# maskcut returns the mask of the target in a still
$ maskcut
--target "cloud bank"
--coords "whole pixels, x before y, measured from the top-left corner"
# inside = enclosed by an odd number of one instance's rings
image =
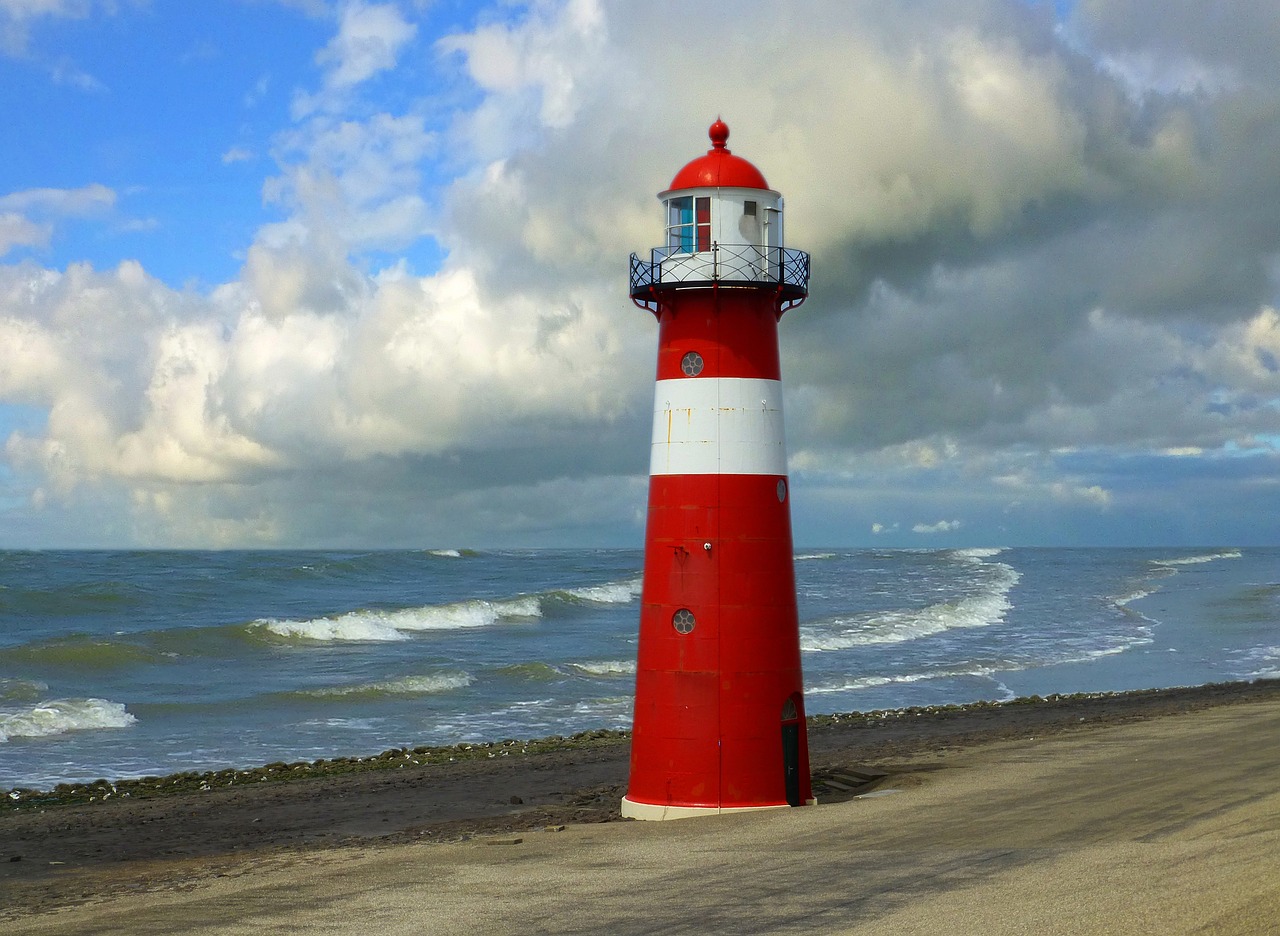
[[[0,400],[44,415],[10,431],[3,448],[15,537],[178,545],[640,542],[654,338],[653,321],[626,301],[626,256],[661,239],[655,192],[705,145],[705,126],[720,113],[732,127],[731,147],[757,164],[787,199],[789,244],[813,253],[812,299],[782,322],[790,449],[799,534],[810,541],[938,542],[959,536],[1014,541],[1209,539],[1245,530],[1259,503],[1275,504],[1280,430],[1280,323],[1276,296],[1280,226],[1280,77],[1272,63],[1279,17],[1262,3],[1172,4],[1157,17],[1140,2],[1078,3],[1065,21],[1024,2],[807,2],[802,12],[755,1],[738,5],[731,35],[717,12],[696,4],[544,1],[442,36],[411,5],[348,3],[337,7],[310,86],[295,88],[291,123],[277,132],[263,198],[280,213],[246,246],[240,277],[204,292],[174,287],[129,260],[112,269],[48,268],[28,258],[0,267]],[[47,242],[63,219],[111,207],[113,192],[94,182],[82,188],[0,194],[0,254]],[[381,96],[381,83],[427,61],[453,78],[449,86]],[[421,271],[397,255],[426,240],[439,246],[439,266]]]

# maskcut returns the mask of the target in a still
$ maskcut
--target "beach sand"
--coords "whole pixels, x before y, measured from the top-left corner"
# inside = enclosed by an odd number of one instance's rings
[[[821,806],[664,823],[614,822],[628,767],[626,742],[424,768],[408,768],[143,800],[0,812],[0,931],[10,934],[276,933],[913,933],[1228,934],[1280,933],[1280,681],[1179,690],[817,721],[811,728],[811,759]]]

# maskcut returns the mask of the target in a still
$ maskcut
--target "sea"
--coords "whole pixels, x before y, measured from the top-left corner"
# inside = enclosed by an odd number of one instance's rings
[[[631,722],[642,562],[639,550],[433,550],[411,551],[0,551],[0,790],[361,755],[399,747],[568,735],[595,728],[627,729]],[[1280,677],[1280,549],[800,549],[795,557],[808,714],[870,711],[1064,693],[1104,692]]]

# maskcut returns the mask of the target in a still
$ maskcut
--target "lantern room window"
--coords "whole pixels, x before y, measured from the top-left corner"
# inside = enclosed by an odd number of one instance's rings
[[[695,201],[695,212],[697,251],[703,251],[710,250],[711,240],[710,197],[697,197]]]
[[[711,218],[710,197],[698,197],[686,196],[668,200],[668,246],[672,252],[690,253],[696,251],[707,251],[711,249]]]

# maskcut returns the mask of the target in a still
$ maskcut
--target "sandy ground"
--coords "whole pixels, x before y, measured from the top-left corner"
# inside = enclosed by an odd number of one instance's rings
[[[1280,933],[1280,682],[936,714],[815,727],[812,731],[814,774],[827,802],[817,807],[664,823],[612,822],[627,770],[625,743],[507,764],[456,765],[432,772],[404,772],[164,800],[0,814],[0,857],[11,856],[0,870],[0,931],[15,934],[279,933],[952,933],[1191,934]],[[886,774],[861,788],[858,778]]]

